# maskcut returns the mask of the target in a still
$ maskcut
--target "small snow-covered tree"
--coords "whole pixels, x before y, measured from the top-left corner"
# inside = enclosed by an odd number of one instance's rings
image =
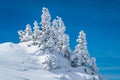
[[[25,42],[23,41],[28,41],[32,40],[32,30],[30,25],[28,24],[27,23],[26,28],[24,31],[20,30],[19,29],[18,33],[20,36],[20,41]]]
[[[58,32],[59,31],[58,35],[59,33],[58,38],[59,41],[58,41],[60,53],[62,55],[65,57],[69,58],[70,56],[71,51],[69,45],[69,36],[66,34],[65,33],[66,28],[64,24],[64,23],[60,17],[57,17],[58,24],[59,26]]]
[[[76,64],[78,66],[83,65],[87,65],[90,59],[88,58],[90,57],[88,52],[86,39],[86,35],[84,31],[80,31],[78,38],[76,41],[78,42],[78,44],[75,48],[74,53],[73,51],[74,55],[71,57],[72,63],[72,64]]]
[[[32,38],[32,30],[30,24],[27,24],[26,26],[24,39],[26,41],[30,41]]]
[[[20,37],[19,36],[20,42],[22,42],[24,41],[25,32],[23,30],[19,30],[18,33],[18,34]]]
[[[94,74],[98,72],[98,69],[96,65],[96,60],[93,56],[91,59],[90,67],[93,72],[92,74]]]
[[[55,55],[50,54],[46,54],[42,56],[41,55],[40,59],[42,66],[45,70],[49,70],[57,68],[57,59]]]
[[[51,17],[48,9],[44,7],[43,6],[41,18],[41,23],[40,24],[42,25],[42,29],[49,29],[51,27],[50,24]]]
[[[33,35],[33,39],[34,45],[40,45],[40,41],[39,38],[40,40],[40,36],[41,30],[40,32],[39,26],[37,21],[34,21],[34,25],[33,30],[34,28]]]

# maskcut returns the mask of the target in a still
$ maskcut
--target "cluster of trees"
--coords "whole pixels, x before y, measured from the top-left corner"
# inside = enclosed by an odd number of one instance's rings
[[[30,25],[28,24],[27,23],[26,28],[23,32],[23,30],[19,30],[18,33],[20,37],[19,38],[21,42],[25,42],[30,41],[33,43],[30,45],[34,45],[39,47],[40,49],[41,54],[58,54],[63,56],[67,58],[71,61],[71,65],[74,67],[84,66],[88,66],[96,73],[98,70],[96,66],[95,59],[96,58],[91,58],[90,56],[87,48],[86,35],[84,31],[80,31],[79,35],[77,40],[78,44],[75,48],[76,49],[72,52],[69,46],[69,37],[65,32],[66,28],[64,24],[64,23],[60,17],[56,17],[56,19],[54,19],[51,23],[51,17],[48,9],[47,8],[43,8],[41,18],[41,22],[39,23],[36,21],[34,21],[34,24],[33,31]],[[46,62],[47,63],[50,61]]]
[[[51,21],[51,17],[49,12],[47,8],[43,8],[42,13],[43,11],[43,13],[41,17],[41,21],[40,23],[41,27],[40,27],[38,22],[36,21],[34,21],[34,25],[33,30],[34,28],[33,32],[31,27],[28,23],[26,26],[26,29],[24,31],[20,30],[19,29],[18,33],[20,37],[19,38],[21,42],[32,41],[33,43],[31,44],[38,46],[39,46],[40,50],[44,52],[43,53],[47,54],[52,53],[57,53],[66,57],[69,58],[70,56],[71,51],[69,47],[69,37],[66,33],[65,35],[65,30],[66,28],[64,24],[64,23],[60,17],[58,17],[52,21],[52,24]]]

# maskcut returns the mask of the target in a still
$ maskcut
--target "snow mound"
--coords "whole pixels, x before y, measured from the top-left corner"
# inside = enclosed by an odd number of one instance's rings
[[[0,76],[1,80],[49,80],[79,80],[77,79],[86,80],[99,80],[99,76],[98,75],[94,75],[88,74],[84,71],[84,68],[85,68],[90,71],[89,69],[85,67],[74,68],[70,66],[70,62],[65,58],[59,55],[51,54],[47,54],[39,56],[38,55],[34,55],[37,51],[38,53],[38,48],[35,47],[37,46],[29,47],[27,44],[29,43],[27,42],[16,44],[9,42],[7,43],[0,44]],[[53,62],[50,64],[47,62],[49,61]],[[49,65],[50,65],[50,67],[46,66]],[[45,68],[46,70],[42,69]]]

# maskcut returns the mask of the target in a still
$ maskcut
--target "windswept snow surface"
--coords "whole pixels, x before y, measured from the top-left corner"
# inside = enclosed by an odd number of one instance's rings
[[[0,80],[99,80],[99,79],[98,75],[90,75],[91,72],[88,68],[89,73],[86,73],[83,71],[85,67],[81,67],[75,68],[71,67],[68,60],[65,58],[59,55],[55,55],[57,58],[57,65],[59,65],[59,67],[55,69],[50,70],[48,71],[43,69],[41,63],[42,60],[41,59],[43,55],[38,55],[39,49],[37,46],[29,46],[27,41],[22,43],[16,44],[9,42],[7,43],[0,44]]]

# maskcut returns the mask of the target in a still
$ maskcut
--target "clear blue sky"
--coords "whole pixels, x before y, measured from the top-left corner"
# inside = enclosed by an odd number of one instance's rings
[[[87,36],[88,48],[91,56],[93,56],[97,58],[97,64],[100,69],[99,73],[105,78],[108,80],[120,80],[120,0],[0,0],[0,43],[7,42],[11,42],[18,43],[19,41],[18,37],[17,32],[20,29],[24,29],[26,24],[28,23],[32,25],[33,25],[34,20],[40,21],[41,15],[41,11],[42,7],[48,7],[51,14],[52,18],[55,18],[57,16],[61,16],[67,28],[66,34],[67,33],[68,33],[70,37],[70,46],[73,51],[74,47],[77,43],[76,44],[76,39],[80,30],[84,30],[86,32]]]

